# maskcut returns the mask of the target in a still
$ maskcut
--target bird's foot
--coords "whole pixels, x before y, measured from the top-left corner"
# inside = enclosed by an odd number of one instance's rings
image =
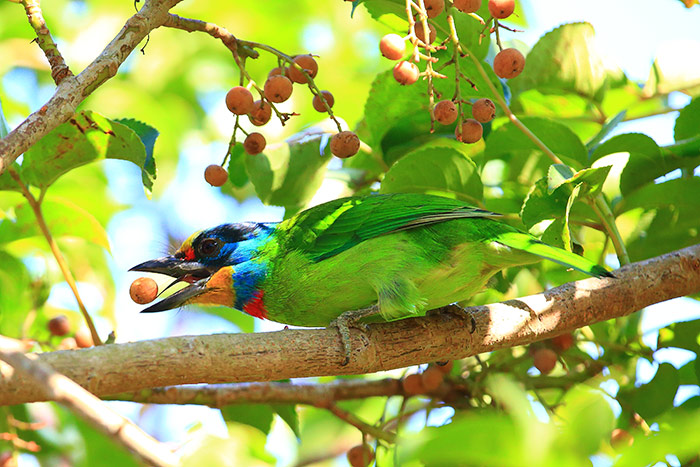
[[[329,327],[336,327],[340,336],[342,348],[345,356],[341,366],[347,365],[350,361],[352,348],[351,344],[350,329],[351,327],[359,329],[362,333],[368,331],[368,325],[359,321],[363,319],[379,313],[380,309],[377,305],[373,305],[367,308],[345,312],[339,316],[329,324]]]

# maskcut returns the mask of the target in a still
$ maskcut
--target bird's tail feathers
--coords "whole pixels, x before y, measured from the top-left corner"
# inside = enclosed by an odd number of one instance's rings
[[[527,252],[570,268],[578,270],[584,273],[598,278],[609,277],[614,277],[614,275],[601,266],[583,257],[559,248],[553,247],[530,236],[519,232],[509,232],[501,235],[495,240],[500,244]]]

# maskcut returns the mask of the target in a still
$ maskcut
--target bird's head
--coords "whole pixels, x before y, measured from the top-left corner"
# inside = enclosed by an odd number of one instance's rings
[[[141,311],[143,312],[157,312],[175,308],[188,304],[216,304],[232,307],[236,300],[236,293],[233,284],[234,265],[250,260],[262,240],[274,229],[267,224],[249,223],[225,224],[195,233],[185,240],[174,254],[148,261],[133,267],[129,270],[164,274],[177,279],[173,284],[177,282],[186,282],[191,284],[166,298]]]

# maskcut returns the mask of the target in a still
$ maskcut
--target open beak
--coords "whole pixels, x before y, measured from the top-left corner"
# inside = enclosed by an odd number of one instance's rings
[[[186,304],[192,300],[208,291],[206,285],[210,278],[214,272],[204,265],[195,261],[189,261],[172,256],[168,256],[144,262],[131,268],[130,271],[138,271],[156,273],[167,275],[176,279],[168,288],[178,282],[187,282],[191,284],[160,301],[148,307],[141,311],[143,313],[163,311],[179,307]]]

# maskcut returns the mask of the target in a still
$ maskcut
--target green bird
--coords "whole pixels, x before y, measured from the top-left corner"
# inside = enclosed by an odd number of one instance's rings
[[[529,234],[496,220],[497,214],[476,208],[457,200],[430,195],[406,193],[347,197],[315,206],[279,223],[242,223],[226,224],[195,233],[184,242],[175,254],[140,264],[130,270],[165,274],[191,284],[142,311],[158,312],[189,304],[222,305],[240,310],[253,316],[291,325],[315,327],[332,325],[338,328],[348,363],[350,352],[349,327],[372,321],[387,321],[421,315],[430,310],[468,299],[484,288],[493,275],[506,268],[534,263],[544,258],[596,277],[614,277],[606,269],[580,256],[546,244]]]

